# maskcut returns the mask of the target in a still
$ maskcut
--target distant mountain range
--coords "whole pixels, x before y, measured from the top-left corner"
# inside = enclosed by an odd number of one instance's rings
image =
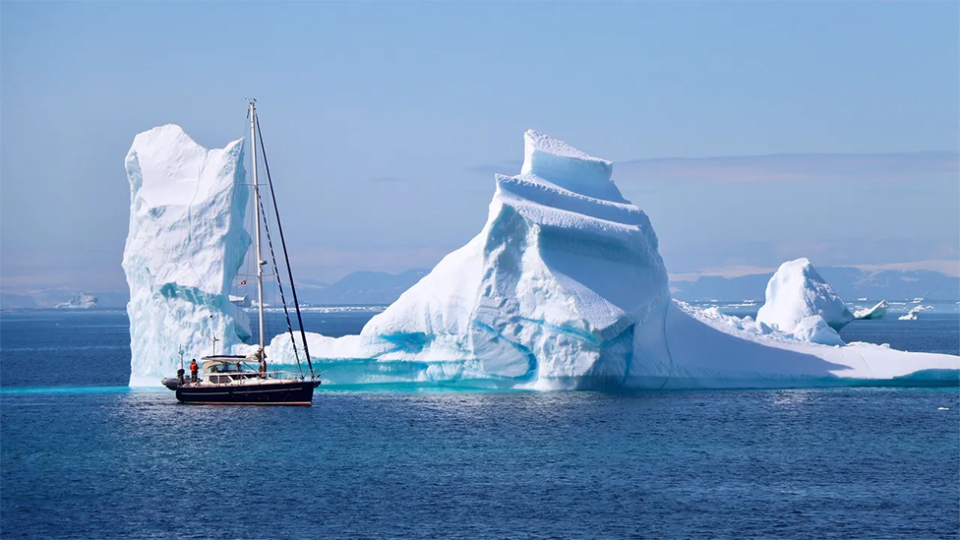
[[[384,305],[392,303],[405,291],[427,274],[430,270],[414,269],[397,274],[390,274],[385,272],[363,271],[353,272],[335,283],[327,285],[310,281],[305,282],[306,287],[298,285],[298,298],[300,302],[315,305]]]
[[[919,297],[929,300],[960,301],[960,278],[950,277],[941,273],[926,270],[908,271],[868,271],[847,267],[823,267],[817,269],[821,275],[841,297],[850,302],[862,298],[879,301],[884,299],[895,300],[913,299]],[[685,301],[729,301],[752,300],[763,301],[767,284],[773,273],[727,278],[705,275],[694,281],[676,281],[671,283],[674,298]]]
[[[824,267],[817,270],[842,298],[849,301],[865,298],[872,300],[904,300],[919,297],[929,300],[960,301],[960,279],[931,271],[867,271],[846,267]],[[298,281],[298,298],[302,304],[321,305],[388,305],[428,273],[427,269],[412,269],[396,275],[384,272],[362,271],[354,272],[331,284],[307,280]],[[674,298],[685,301],[763,301],[766,285],[773,273],[731,277],[702,276],[694,281],[675,281],[671,283]],[[24,309],[51,308],[68,301],[78,293],[62,289],[49,289],[25,293],[0,293],[0,309]],[[95,292],[98,308],[121,308],[126,306],[128,293]]]

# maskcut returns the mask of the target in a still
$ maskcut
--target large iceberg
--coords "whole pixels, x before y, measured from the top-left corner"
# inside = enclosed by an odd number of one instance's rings
[[[954,356],[901,352],[870,344],[843,345],[836,331],[853,317],[806,259],[785,264],[768,288],[765,318],[748,330],[672,302],[656,235],[645,213],[624,199],[612,180],[612,165],[535,131],[525,133],[525,158],[519,176],[495,176],[496,187],[485,227],[468,244],[450,254],[386,310],[369,321],[359,335],[334,338],[309,333],[310,348],[322,366],[325,383],[338,385],[400,383],[545,389],[570,388],[682,388],[831,386],[910,376],[941,376],[946,369],[955,380],[960,358]],[[291,339],[278,335],[267,350],[273,361],[292,362]]]
[[[130,290],[128,309],[131,339],[131,386],[157,386],[163,376],[171,376],[179,366],[179,349],[183,350],[187,359],[211,353],[216,343],[219,352],[238,346],[249,334],[249,326],[241,311],[230,302],[228,295],[232,281],[241,265],[250,243],[250,238],[243,225],[248,196],[242,159],[242,140],[234,141],[222,149],[208,150],[195,143],[179,126],[166,125],[136,135],[125,161],[131,196],[130,224],[122,263]]]
[[[533,130],[524,135],[524,161],[519,176],[497,176],[486,224],[475,238],[449,255],[386,310],[371,319],[358,335],[335,338],[308,332],[309,345],[326,385],[406,384],[533,389],[782,387],[848,385],[865,381],[943,378],[956,382],[960,359],[956,356],[902,352],[871,344],[827,345],[798,340],[836,331],[850,315],[814,298],[810,307],[797,308],[810,288],[823,292],[821,279],[804,263],[782,275],[772,296],[770,323],[748,321],[697,310],[671,300],[666,270],[658,250],[658,240],[646,214],[624,198],[612,180],[612,164]],[[228,288],[250,242],[241,226],[247,194],[243,184],[239,140],[222,150],[204,151],[177,128],[169,125],[138,136],[126,162],[131,185],[131,228],[123,263],[131,286],[130,318],[133,355],[131,384],[155,384],[173,369],[178,343],[192,356],[205,352],[213,335],[221,337],[228,349],[242,353],[251,347],[240,344],[248,334],[243,318],[231,302]],[[272,365],[295,363],[290,336],[275,336],[265,352]],[[796,276],[803,278],[800,289],[792,287]]]
[[[645,213],[625,200],[611,179],[612,165],[535,131],[525,133],[525,160],[519,176],[495,176],[496,188],[485,227],[468,244],[450,254],[387,309],[373,318],[358,336],[331,340],[312,333],[310,348],[357,365],[328,366],[324,376],[335,381],[344,372],[343,382],[384,382],[412,378],[424,382],[463,382],[498,386],[571,387],[620,385],[632,361],[636,329],[646,324],[661,328],[670,298],[666,271],[658,251],[657,238]],[[289,356],[290,340],[275,339],[268,353]],[[370,367],[369,358],[379,363]]]

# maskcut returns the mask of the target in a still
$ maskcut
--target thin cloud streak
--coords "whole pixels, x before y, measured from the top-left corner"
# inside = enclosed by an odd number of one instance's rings
[[[930,179],[955,178],[960,172],[960,154],[953,152],[925,152],[919,153],[861,154],[793,154],[699,158],[674,158],[639,160],[615,163],[614,179],[619,182],[658,180],[674,180],[729,183],[864,180],[882,182],[904,182]]]
[[[522,166],[522,161],[505,161],[495,164],[483,164],[467,167],[469,171],[487,174],[517,174]]]
[[[369,178],[369,181],[376,183],[399,183],[412,182],[413,180],[409,178],[393,177],[388,176],[386,177],[377,177]]]
[[[626,183],[650,180],[724,182],[774,182],[836,180],[867,180],[891,182],[902,182],[947,177],[956,178],[960,172],[960,154],[953,152],[918,152],[912,153],[856,154],[784,154],[749,156],[728,156],[701,158],[661,158],[619,161],[614,163],[614,181]],[[520,169],[522,161],[505,161],[494,164],[483,164],[467,167],[470,171],[482,173],[501,173]]]

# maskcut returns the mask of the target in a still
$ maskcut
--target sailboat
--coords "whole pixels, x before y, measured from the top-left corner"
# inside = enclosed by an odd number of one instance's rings
[[[314,391],[321,383],[318,373],[314,371],[303,328],[302,319],[273,189],[254,100],[249,102],[249,115],[251,124],[252,174],[254,195],[257,269],[256,273],[258,298],[259,342],[256,352],[246,356],[216,355],[215,347],[212,355],[201,358],[197,377],[186,378],[181,354],[181,367],[176,378],[166,378],[161,381],[167,388],[176,392],[176,398],[183,403],[208,404],[311,405]],[[267,263],[262,259],[261,236],[262,203],[257,171],[257,137],[258,133],[266,172],[288,274],[306,362],[309,368],[309,375],[303,371],[292,328],[289,311],[280,284],[280,294],[288,329],[294,344],[294,353],[297,360],[298,372],[273,371],[268,368],[265,350],[263,278],[263,266]],[[274,255],[271,242],[270,255]],[[214,348],[217,340],[214,336]]]

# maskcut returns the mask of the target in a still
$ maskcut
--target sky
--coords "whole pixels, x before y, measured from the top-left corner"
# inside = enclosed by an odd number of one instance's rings
[[[817,265],[941,265],[959,259],[960,229],[960,4],[955,2],[461,3],[4,2],[0,4],[0,290],[13,291],[60,287],[91,291],[123,291],[126,286],[121,264],[131,200],[122,162],[136,133],[174,122],[205,147],[220,147],[245,135],[247,98],[256,97],[294,269],[302,279],[333,281],[352,271],[427,268],[480,232],[494,188],[493,173],[518,174],[524,131],[532,127],[614,162],[614,177],[624,194],[650,215],[668,271],[678,274],[775,267],[787,259],[806,255]]]

